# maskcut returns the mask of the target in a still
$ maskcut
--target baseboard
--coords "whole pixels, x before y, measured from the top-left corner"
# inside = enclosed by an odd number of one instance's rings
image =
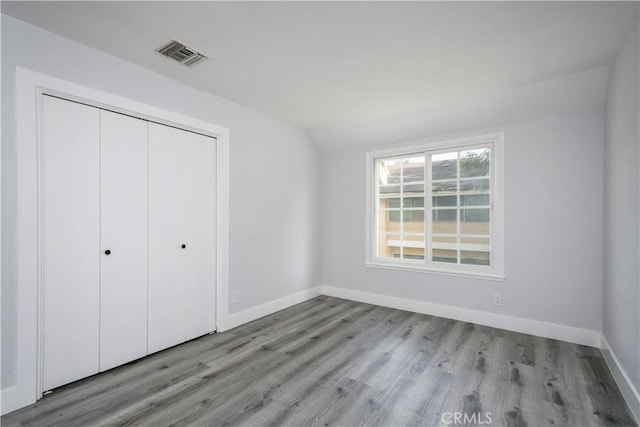
[[[260,318],[321,295],[321,286],[312,288],[289,295],[236,313],[229,314],[227,317],[217,329],[220,332],[226,331]]]
[[[323,285],[321,289],[323,295],[332,296],[377,305],[457,320],[548,338],[594,347],[600,348],[600,332],[534,320],[463,308],[396,297],[344,288]]]
[[[603,333],[601,336],[601,349],[606,362],[632,413],[635,418],[636,423],[640,424],[640,393],[635,387],[625,370],[619,362],[616,356],[605,337]]]

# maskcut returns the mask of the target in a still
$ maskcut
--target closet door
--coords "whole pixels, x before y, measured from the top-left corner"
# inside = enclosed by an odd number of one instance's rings
[[[187,223],[186,236],[187,243],[186,254],[186,323],[186,338],[191,339],[216,330],[215,319],[216,310],[215,297],[216,263],[215,229],[216,219],[216,139],[189,132],[187,133],[186,208]]]
[[[100,188],[99,109],[49,96],[43,96],[42,182],[43,222],[43,389],[48,390],[99,372],[99,338],[100,304],[99,284],[100,274]]]
[[[100,110],[101,140],[101,274],[100,299],[101,303],[100,342],[100,370],[103,371],[147,355],[147,122],[127,116]]]
[[[186,224],[185,210],[186,194],[186,132],[170,127],[149,122],[149,283],[148,352],[152,353],[186,341],[186,288],[185,284]]]

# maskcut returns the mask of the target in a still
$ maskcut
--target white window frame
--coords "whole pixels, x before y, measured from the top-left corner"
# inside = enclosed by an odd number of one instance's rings
[[[365,265],[369,267],[416,271],[447,275],[480,278],[491,280],[504,280],[504,132],[463,138],[373,151],[366,153],[366,256]],[[485,266],[441,263],[430,261],[430,237],[428,233],[427,223],[431,217],[432,197],[425,197],[425,260],[419,260],[378,257],[376,254],[378,231],[373,227],[377,227],[378,208],[375,179],[375,166],[376,160],[383,158],[408,156],[414,154],[425,153],[425,191],[430,187],[431,179],[429,154],[435,154],[452,150],[465,149],[488,144],[492,144],[491,173],[491,209],[490,222],[491,266]]]

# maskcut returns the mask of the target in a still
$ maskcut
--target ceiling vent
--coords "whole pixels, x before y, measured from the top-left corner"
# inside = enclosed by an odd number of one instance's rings
[[[190,67],[207,59],[207,56],[193,48],[189,47],[182,43],[174,39],[161,48],[156,51],[186,66]]]

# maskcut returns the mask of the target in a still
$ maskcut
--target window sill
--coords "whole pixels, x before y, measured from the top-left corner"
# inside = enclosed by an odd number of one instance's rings
[[[449,276],[471,278],[495,281],[505,281],[505,275],[494,273],[487,273],[471,271],[457,271],[427,267],[421,265],[411,264],[402,265],[371,261],[368,261],[364,263],[366,267],[375,268],[379,268],[395,270],[419,272],[442,275]]]

